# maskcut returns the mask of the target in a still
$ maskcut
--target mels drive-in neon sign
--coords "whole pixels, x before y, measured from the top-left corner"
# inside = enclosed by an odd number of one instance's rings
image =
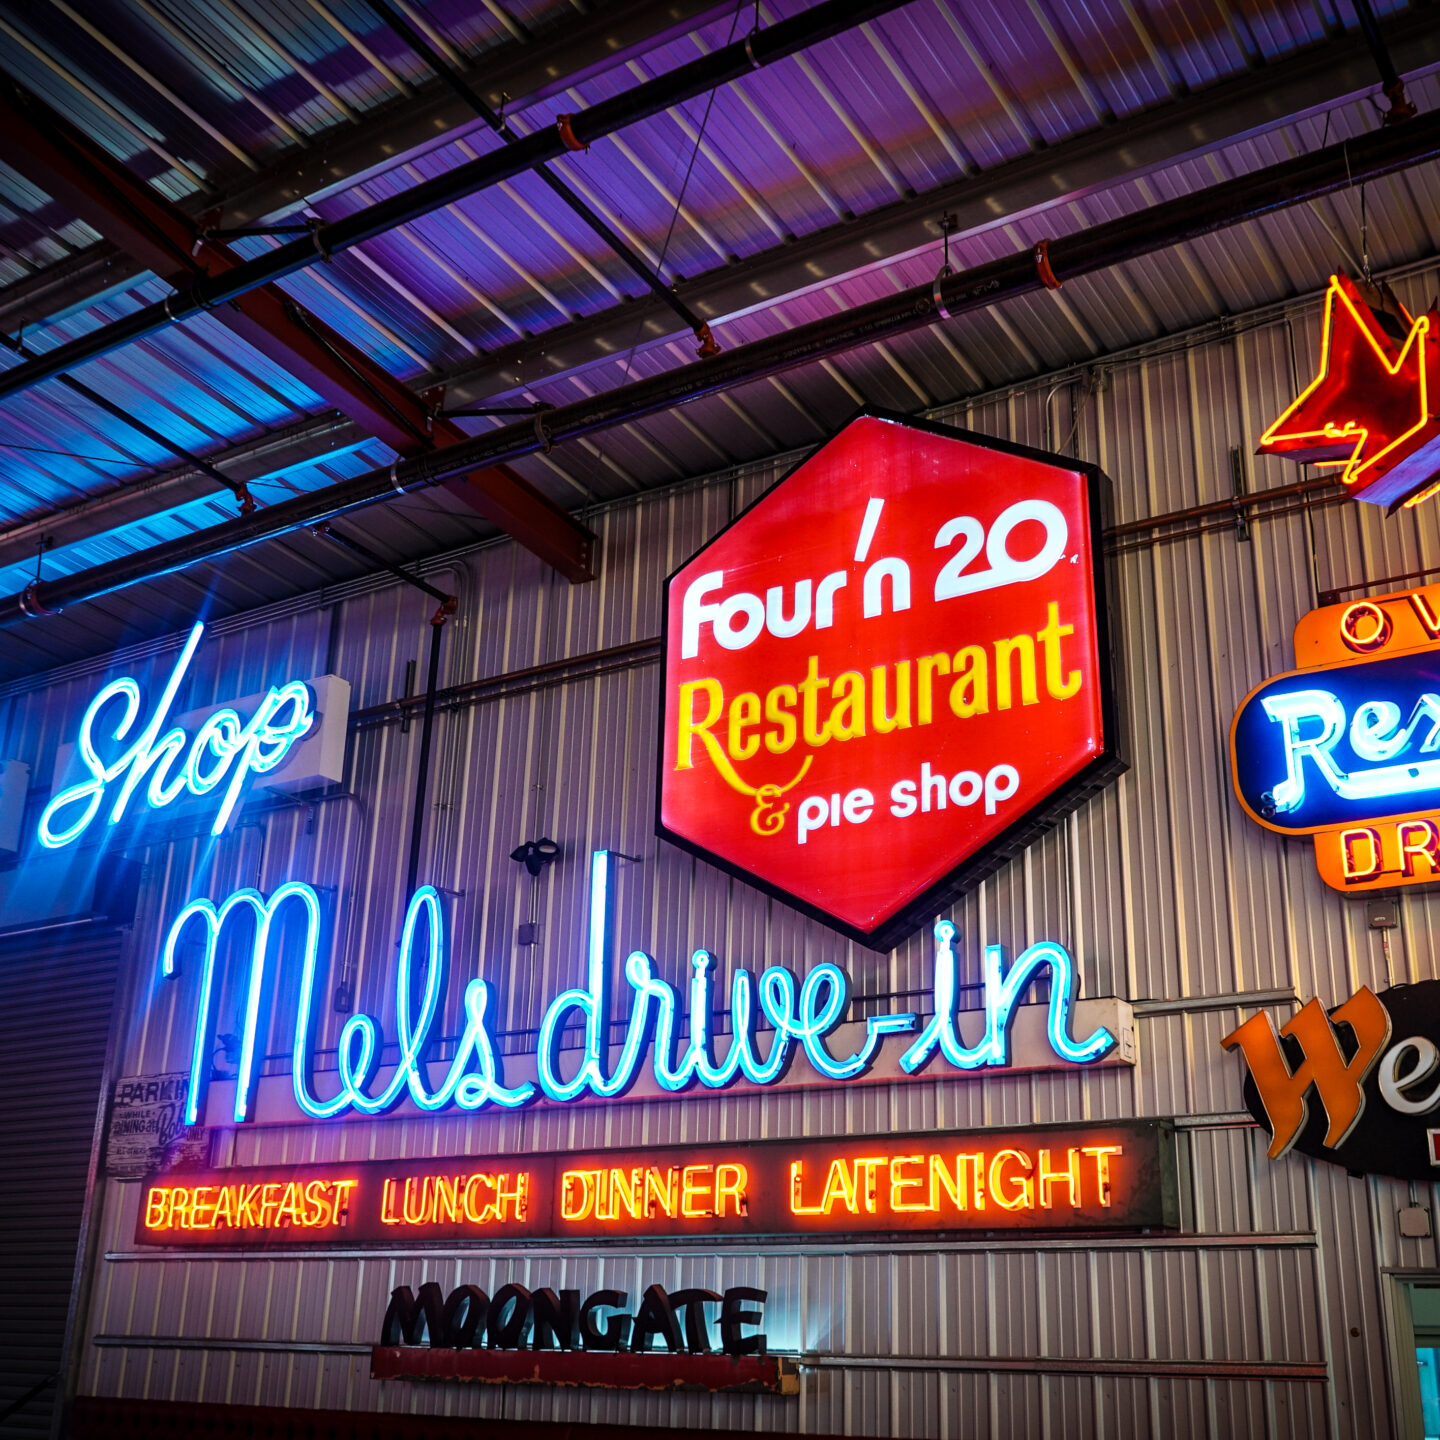
[[[1099,531],[1106,480],[1093,466],[943,427],[864,413],[813,453],[671,576],[667,585],[658,833],[875,949],[888,950],[1119,769]]]
[[[531,1058],[514,1056],[535,1079],[505,1076],[493,1024],[496,994],[488,981],[474,977],[462,986],[460,1031],[445,1063],[430,1058],[444,1031],[449,950],[440,895],[429,885],[416,890],[408,908],[395,965],[395,1062],[388,1059],[380,1023],[369,1014],[351,1014],[339,1032],[335,1073],[315,1074],[322,904],[311,886],[290,881],[265,898],[252,889],[235,892],[222,903],[194,900],[175,917],[161,951],[163,975],[196,974],[187,1124],[206,1123],[222,983],[218,959],[236,950],[221,939],[230,928],[250,924],[248,966],[242,965],[241,1028],[231,1114],[211,1123],[254,1119],[259,1063],[270,1024],[263,998],[273,992],[292,1015],[292,1097],[300,1116],[318,1120],[350,1113],[378,1116],[406,1101],[420,1111],[510,1109],[539,1100],[617,1099],[638,1086],[647,1055],[655,1093],[779,1084],[800,1055],[821,1082],[861,1080],[876,1066],[888,1037],[904,1036],[897,1079],[941,1066],[967,1073],[1010,1066],[1017,1020],[1024,1009],[1043,1009],[1050,1068],[1105,1063],[1120,1046],[1123,1016],[1077,1036],[1075,1022],[1078,1003],[1076,968],[1067,950],[1052,941],[1033,944],[1007,966],[1000,945],[985,946],[982,967],[983,1012],[957,1012],[961,984],[952,923],[934,923],[933,1014],[883,1013],[849,1023],[851,978],[834,963],[820,963],[800,978],[783,966],[732,972],[727,1002],[730,1036],[716,1035],[715,959],[704,949],[694,951],[682,989],[667,983],[648,954],[633,949],[623,963],[629,1006],[618,1045],[611,1038],[622,1017],[612,1017],[612,856],[601,850],[592,855],[584,986],[562,992],[547,1005]],[[299,978],[288,996],[275,984],[287,935],[294,947],[287,960]],[[1037,979],[1050,983],[1045,1006],[1021,1006]],[[198,966],[180,957],[192,940],[200,942]],[[580,1050],[564,1045],[565,1031],[579,1024]]]

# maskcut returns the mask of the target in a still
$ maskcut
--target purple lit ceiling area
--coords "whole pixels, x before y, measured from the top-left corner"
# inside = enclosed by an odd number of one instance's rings
[[[551,0],[0,0],[0,103],[8,115],[0,164],[0,596],[18,597],[0,628],[0,681],[188,626],[202,598],[216,617],[366,574],[374,562],[311,533],[330,493],[493,432],[538,437],[425,489],[403,483],[332,522],[391,564],[425,559],[506,531],[563,572],[587,511],[602,503],[813,443],[862,404],[916,414],[1317,290],[1336,265],[1359,265],[1356,190],[1253,211],[1211,233],[1140,247],[1068,275],[838,342],[845,318],[934,281],[945,259],[961,276],[1136,223],[1168,200],[1203,204],[1223,186],[1349,143],[1400,147],[1366,188],[1368,263],[1378,272],[1432,257],[1440,241],[1440,174],[1420,138],[1440,102],[1440,26],[1428,6],[1378,0],[1373,30],[1419,115],[1387,126],[1378,61],[1350,0],[918,0],[903,4]],[[704,381],[748,348],[811,332],[832,338],[805,355]],[[232,299],[193,303],[235,275],[259,277],[299,247],[303,260]],[[50,606],[129,560],[125,583]],[[206,557],[196,536],[227,537],[242,519],[254,528]],[[297,520],[260,533],[267,511]],[[642,406],[643,383],[671,398]]]

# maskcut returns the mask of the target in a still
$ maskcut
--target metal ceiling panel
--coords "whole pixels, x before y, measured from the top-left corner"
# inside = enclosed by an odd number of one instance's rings
[[[1298,0],[1251,0],[1199,9],[1168,0],[1132,6],[1081,0],[918,0],[890,16],[609,139],[554,167],[673,276],[713,269],[879,206],[1096,126],[1324,38],[1322,12]],[[1343,250],[1359,251],[1357,199],[1341,195],[1311,210],[1294,211],[770,380],[520,461],[518,470],[564,506],[611,498],[810,442],[861,402],[922,410],[1315,288]],[[127,53],[149,80],[52,3],[0,15],[32,48],[0,30],[0,61],[172,195],[195,187],[164,155],[210,179],[243,166],[204,126],[259,161],[338,131],[432,77],[360,0],[102,0],[78,13],[103,36],[144,31]],[[641,283],[537,179],[526,175],[285,281],[294,296],[398,376],[423,386],[527,332],[537,335],[641,293]],[[318,411],[320,400],[209,317],[84,367],[83,379],[177,442],[209,455]],[[171,465],[155,446],[52,383],[0,406],[0,527]],[[955,240],[952,262],[971,266],[1374,127],[1367,101],[1276,129],[1223,150]],[[928,280],[941,263],[938,246],[779,298],[756,293],[754,307],[714,326],[727,349]],[[635,302],[635,341],[604,361],[491,396],[493,403],[567,402],[660,370],[693,363],[694,341],[644,297]],[[310,539],[259,546],[252,554],[144,588],[137,594],[275,598],[353,567],[343,552],[309,561]],[[410,10],[456,55],[472,60],[498,46],[534,43],[574,22],[565,0],[484,6],[408,1]],[[1431,166],[1367,188],[1368,253],[1378,268],[1432,253],[1440,237],[1440,179]],[[93,238],[46,196],[0,169],[0,285],[54,263]],[[523,133],[721,44],[754,13],[745,5],[510,117]],[[412,558],[486,533],[475,512],[439,490],[356,518],[384,553]],[[234,503],[222,494],[163,506],[157,515],[48,558],[55,571],[78,569],[228,516]],[[316,209],[332,219],[499,145],[485,128],[327,196]],[[384,446],[363,445],[256,481],[256,496],[272,499],[387,463]],[[25,337],[44,348],[166,293],[145,278]],[[111,638],[146,607],[113,596],[100,627]],[[82,97],[37,53],[42,37],[55,64],[91,81],[104,107]],[[1430,76],[1410,86],[1420,105],[1440,104],[1440,83]],[[805,8],[760,3],[763,22]],[[273,241],[237,240],[252,255]]]

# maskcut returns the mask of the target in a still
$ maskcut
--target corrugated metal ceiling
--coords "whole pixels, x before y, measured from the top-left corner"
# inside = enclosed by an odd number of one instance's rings
[[[1127,119],[1334,38],[1341,22],[1329,0],[1236,2],[916,0],[898,11],[556,162],[555,171],[670,282],[759,262],[788,245],[1103,126],[1123,148]],[[425,65],[360,0],[0,1],[0,65],[169,196],[199,209],[246,190],[293,156],[397,115],[431,84]],[[720,397],[520,462],[524,476],[569,509],[809,442],[863,401],[908,411],[929,407],[1313,289],[1360,248],[1358,202],[1350,196],[1269,219]],[[440,210],[284,282],[291,296],[417,388],[442,380],[490,404],[565,403],[693,359],[694,340],[645,294],[643,283],[533,175]],[[79,378],[192,452],[216,458],[325,409],[322,400],[208,315],[83,367]],[[13,592],[33,577],[33,561],[4,548],[19,528],[33,551],[48,513],[175,469],[175,461],[128,427],[52,382],[0,404],[0,555],[0,588]],[[80,609],[63,620],[0,634],[0,677],[72,659],[178,623],[206,597],[221,609],[249,606],[355,574],[354,556],[302,534]],[[956,236],[951,261],[968,266],[1375,127],[1368,95],[1164,166]],[[876,253],[867,266],[753,299],[716,318],[716,336],[728,348],[929,279],[939,265],[939,243],[917,254]],[[580,21],[579,1],[405,4],[404,15],[455,63],[545,46]],[[536,101],[521,97],[506,117],[520,134],[698,56],[752,25],[757,9],[742,2]],[[96,245],[88,227],[0,162],[0,298]],[[1377,269],[1435,252],[1440,179],[1430,167],[1369,187],[1367,248]],[[184,494],[157,489],[153,514],[45,556],[46,574],[67,573],[227,518],[234,501],[190,487]],[[373,546],[399,559],[431,554],[488,533],[475,513],[440,491],[369,511],[358,521]],[[478,124],[419,153],[405,153],[318,196],[304,211],[331,220],[501,144]],[[517,385],[495,380],[487,357],[518,338],[560,336],[580,317],[618,316],[610,358]],[[164,296],[167,286],[143,275],[106,293],[80,294],[22,337],[39,351]],[[254,481],[261,503],[389,463],[385,445],[358,435]],[[1440,84],[1431,75],[1410,85],[1423,110],[1440,102]],[[762,25],[805,8],[758,0]],[[231,242],[249,255],[278,242],[256,237]]]

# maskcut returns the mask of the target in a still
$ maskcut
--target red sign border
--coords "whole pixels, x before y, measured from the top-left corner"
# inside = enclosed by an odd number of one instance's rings
[[[660,739],[657,749],[655,795],[655,835],[851,940],[880,953],[888,953],[1050,829],[1128,768],[1119,732],[1119,692],[1111,615],[1119,612],[1111,592],[1112,579],[1103,555],[1103,536],[1111,502],[1111,480],[1097,465],[964,429],[866,405],[856,411],[665,577],[662,609]],[[1016,820],[989,845],[959,864],[899,912],[869,932],[850,925],[665,826],[663,819],[663,790],[666,774],[665,701],[669,688],[670,588],[682,571],[854,423],[863,418],[873,418],[1084,475],[1087,486],[1103,740],[1102,751],[1070,780]]]

